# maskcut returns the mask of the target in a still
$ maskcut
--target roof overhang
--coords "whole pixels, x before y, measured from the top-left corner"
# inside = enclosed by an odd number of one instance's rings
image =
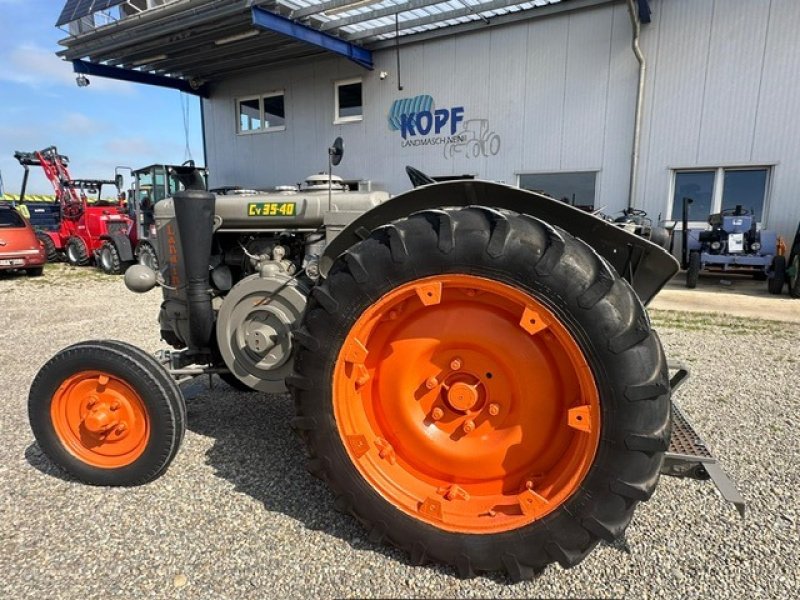
[[[202,96],[208,95],[209,84],[243,72],[287,64],[332,54],[344,57],[364,68],[371,70],[373,50],[535,17],[541,17],[622,0],[472,0],[468,3],[459,0],[223,0],[168,0],[165,4],[114,20],[109,10],[102,14],[112,22],[84,30],[59,42],[65,48],[57,54],[72,63],[77,73],[107,77],[172,88]],[[637,0],[640,17],[644,23],[650,19],[648,0]]]

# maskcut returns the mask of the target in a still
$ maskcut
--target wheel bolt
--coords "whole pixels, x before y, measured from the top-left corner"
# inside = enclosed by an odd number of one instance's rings
[[[88,408],[92,408],[99,400],[100,399],[96,396],[90,396],[87,405]]]
[[[457,370],[461,369],[462,365],[462,360],[459,358],[454,358],[451,362],[449,367],[453,370]]]
[[[393,310],[392,310],[387,314],[389,320],[396,320],[398,316],[398,315],[397,311]]]
[[[489,414],[493,416],[497,416],[499,414],[500,410],[500,406],[495,403],[491,403],[488,408]]]
[[[117,427],[115,431],[116,434],[119,435],[123,433],[127,430],[127,425],[124,423],[120,423]]]
[[[118,410],[120,408],[120,404],[117,402],[113,402],[110,407],[111,410],[114,411]]]
[[[435,407],[431,412],[431,416],[432,420],[437,421],[441,419],[444,415],[444,411],[439,407]]]
[[[470,420],[465,421],[462,426],[464,432],[466,433],[470,433],[475,430],[475,426],[474,421],[470,419]]]
[[[434,375],[426,380],[425,385],[428,389],[433,389],[439,384],[438,380]]]
[[[529,490],[532,490],[534,486],[534,482],[531,480],[527,480],[525,483],[525,488]]]

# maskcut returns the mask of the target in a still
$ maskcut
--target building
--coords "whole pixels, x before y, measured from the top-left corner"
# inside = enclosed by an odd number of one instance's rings
[[[73,62],[77,73],[119,78],[172,87],[202,96],[207,161],[213,186],[236,185],[259,188],[297,182],[326,167],[326,146],[337,136],[343,137],[347,155],[336,173],[347,179],[368,179],[394,193],[410,188],[403,167],[410,164],[435,177],[476,176],[536,189],[611,213],[632,205],[662,219],[679,218],[682,197],[693,197],[692,220],[702,221],[713,212],[739,204],[756,212],[762,224],[791,239],[800,217],[800,3],[795,0],[568,0],[500,1],[284,0],[264,2],[240,0],[139,0],[132,2],[69,0],[61,24],[81,22],[81,31],[63,40],[60,55]],[[633,50],[639,45],[642,65]]]

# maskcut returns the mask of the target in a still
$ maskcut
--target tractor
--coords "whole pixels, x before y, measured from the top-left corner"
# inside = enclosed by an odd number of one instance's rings
[[[154,208],[157,203],[171,197],[183,187],[174,170],[177,165],[156,164],[134,170],[126,167],[117,167],[116,173],[119,178],[123,169],[130,172],[132,186],[128,196],[129,215],[134,223],[130,236],[136,261],[157,271],[159,267],[156,248],[156,229],[154,215]],[[205,179],[208,173],[205,169],[198,170]],[[190,166],[194,166],[194,162],[188,161],[182,166],[186,166],[191,162]]]
[[[686,288],[696,288],[700,272],[707,269],[725,272],[748,273],[761,280],[767,280],[769,293],[777,295],[781,294],[786,277],[786,259],[778,251],[778,237],[776,232],[759,228],[753,213],[739,205],[708,217],[708,227],[693,229],[689,226],[692,198],[683,199],[682,222],[682,266],[686,271]]]
[[[54,463],[86,484],[117,487],[145,484],[164,474],[182,442],[187,416],[180,385],[186,379],[217,374],[241,388],[272,394],[291,392],[297,411],[290,424],[307,446],[309,472],[329,484],[338,509],[354,516],[367,528],[371,541],[390,543],[409,553],[414,564],[432,562],[454,566],[463,577],[498,570],[526,580],[554,561],[566,568],[578,564],[600,543],[621,537],[640,502],[650,499],[662,474],[712,480],[743,514],[744,501],[671,398],[689,371],[668,361],[644,307],[680,267],[666,250],[613,224],[545,196],[502,184],[477,180],[434,183],[418,171],[408,169],[416,188],[392,198],[383,192],[335,190],[328,170],[328,185],[253,195],[213,195],[196,168],[175,168],[186,188],[154,206],[160,270],[134,264],[124,276],[128,289],[142,294],[160,286],[163,297],[159,318],[161,337],[170,348],[153,355],[123,342],[105,340],[80,342],[59,352],[40,369],[29,390],[29,418],[37,443]],[[329,150],[331,166],[341,161],[342,145],[339,139]]]
[[[111,201],[102,199],[103,186],[114,185],[119,193],[122,180],[73,179],[68,170],[69,158],[59,153],[55,145],[40,151],[30,152],[15,152],[14,156],[24,169],[20,203],[25,203],[25,194],[30,166],[40,166],[55,190],[57,209],[47,210],[39,207],[30,212],[36,224],[40,211],[48,227],[40,227],[38,236],[47,253],[49,261],[55,262],[65,255],[68,262],[76,266],[83,266],[95,263],[107,274],[120,274],[134,260],[129,238],[132,222],[125,213],[125,207],[119,200]]]

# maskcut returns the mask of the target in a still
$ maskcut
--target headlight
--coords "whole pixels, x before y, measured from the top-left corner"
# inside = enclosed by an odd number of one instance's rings
[[[752,252],[758,252],[761,248],[761,244],[758,242],[753,242],[750,247]]]
[[[712,241],[710,245],[711,249],[717,251],[715,250],[719,250],[721,246],[721,243],[718,241]]]

